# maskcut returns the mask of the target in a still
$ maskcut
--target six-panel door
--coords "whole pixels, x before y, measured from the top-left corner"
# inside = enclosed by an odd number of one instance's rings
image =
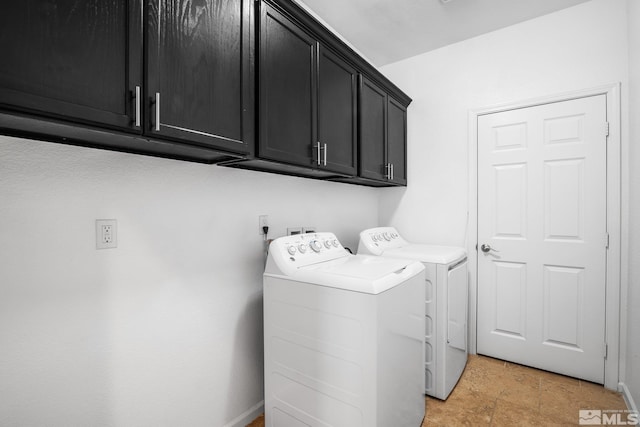
[[[606,95],[595,96],[490,114],[478,118],[478,353],[600,383],[604,380],[605,333],[606,231]]]

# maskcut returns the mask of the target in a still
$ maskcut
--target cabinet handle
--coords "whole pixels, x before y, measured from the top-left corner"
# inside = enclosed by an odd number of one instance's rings
[[[135,126],[140,128],[141,124],[141,88],[140,86],[136,86],[135,91]]]
[[[321,146],[319,140],[317,143],[317,164],[320,165],[321,165],[321,159],[320,161],[321,155]]]
[[[390,169],[390,163],[387,163],[385,166],[385,178],[389,180],[391,175]]]
[[[390,164],[391,176],[391,180],[395,179],[394,178],[394,164],[392,163]]]
[[[323,165],[326,166],[327,164],[327,143],[323,144],[324,148],[323,159]]]
[[[156,131],[160,131],[160,93],[156,91],[155,100],[155,113],[156,118],[155,123],[155,129]]]

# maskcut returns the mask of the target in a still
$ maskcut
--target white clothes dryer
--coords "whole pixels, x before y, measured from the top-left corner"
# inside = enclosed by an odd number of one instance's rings
[[[468,285],[466,252],[463,248],[417,244],[410,243],[401,237],[394,227],[379,227],[362,231],[360,235],[358,254],[367,254],[385,257],[411,259],[422,262],[426,267],[425,312],[425,394],[444,400],[447,398],[457,383],[466,365],[468,353],[467,338]]]
[[[281,237],[271,242],[263,279],[264,290],[265,412],[267,427],[333,426],[338,427],[420,427],[425,414],[423,362],[424,352],[423,326],[424,313],[424,267],[420,262],[353,254],[347,252],[332,233],[315,233]]]

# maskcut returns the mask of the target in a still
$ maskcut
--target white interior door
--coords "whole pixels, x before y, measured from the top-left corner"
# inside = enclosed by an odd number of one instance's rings
[[[479,353],[599,383],[604,382],[606,253],[607,244],[606,215],[606,147],[608,130],[605,95],[600,95],[478,116],[478,250],[477,349]]]

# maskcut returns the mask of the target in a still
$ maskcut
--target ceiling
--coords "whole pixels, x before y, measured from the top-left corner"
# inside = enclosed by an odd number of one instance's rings
[[[590,0],[411,0],[300,0],[365,56],[377,66],[381,66],[518,23],[585,2]]]

